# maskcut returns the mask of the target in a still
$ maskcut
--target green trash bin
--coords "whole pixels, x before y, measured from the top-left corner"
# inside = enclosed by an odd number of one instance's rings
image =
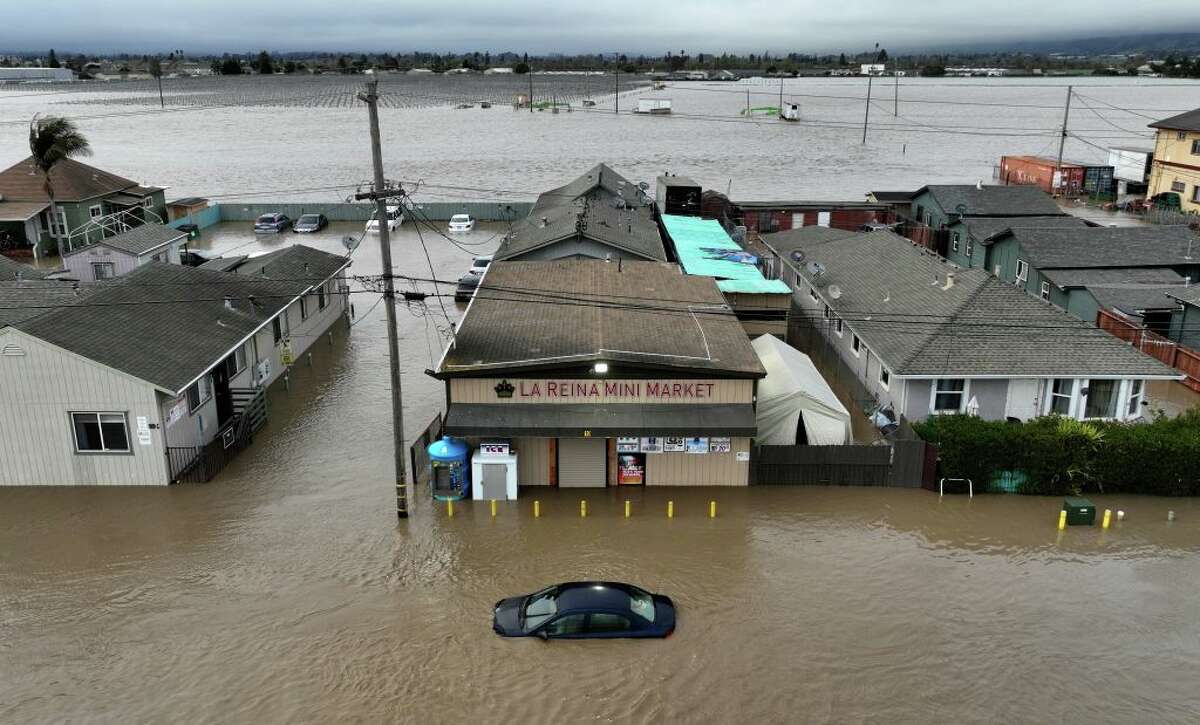
[[[1096,513],[1096,509],[1093,503],[1088,499],[1081,497],[1067,497],[1064,501],[1063,510],[1067,512],[1067,525],[1082,525],[1089,526],[1094,525]]]

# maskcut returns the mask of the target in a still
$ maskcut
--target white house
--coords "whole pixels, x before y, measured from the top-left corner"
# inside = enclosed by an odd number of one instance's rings
[[[240,259],[231,272],[160,263],[149,263],[40,313],[0,317],[0,440],[0,485],[164,485],[177,480],[207,480],[235,452],[244,446],[265,417],[264,390],[347,313],[346,258],[295,245],[263,256]],[[11,289],[3,299],[28,299],[27,308],[39,309],[48,291],[32,292],[28,298]]]
[[[1134,420],[1143,417],[1146,380],[1182,380],[1181,374],[1103,331],[992,276],[982,269],[961,269],[890,231],[819,238],[785,232],[764,236],[764,241],[780,261],[783,280],[792,286],[795,301],[807,318],[883,409],[913,421],[944,413],[972,413],[989,420],[1028,419],[1052,413],[1079,419]]]
[[[62,259],[70,278],[85,282],[99,281],[123,275],[149,262],[181,263],[180,252],[187,239],[187,233],[159,224],[147,223],[121,233],[64,253]]]

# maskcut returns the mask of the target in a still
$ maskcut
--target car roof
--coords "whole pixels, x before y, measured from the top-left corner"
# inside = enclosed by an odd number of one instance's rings
[[[630,585],[616,582],[570,582],[559,585],[556,603],[559,612],[599,609],[612,609],[630,611]]]

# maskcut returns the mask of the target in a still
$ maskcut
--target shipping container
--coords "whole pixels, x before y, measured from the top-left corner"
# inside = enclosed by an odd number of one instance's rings
[[[1153,157],[1153,149],[1142,149],[1113,147],[1108,150],[1108,164],[1114,168],[1113,178],[1118,180],[1132,182],[1136,184],[1143,184],[1148,181]]]
[[[1050,194],[1061,193],[1070,196],[1079,194],[1083,188],[1084,180],[1084,167],[1077,164],[1064,162],[1062,166],[1062,181],[1056,185],[1057,160],[1032,156],[1002,156],[1000,164],[1000,181],[1007,185],[1033,185]]]

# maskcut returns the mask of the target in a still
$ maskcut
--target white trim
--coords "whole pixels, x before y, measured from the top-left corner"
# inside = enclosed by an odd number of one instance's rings
[[[857,358],[861,357],[861,352],[863,345],[860,337],[856,334],[852,333],[851,350],[852,354]]]
[[[76,360],[94,365],[112,373],[136,382],[173,397],[178,397],[179,392],[174,392],[157,384],[116,368],[62,347],[42,338],[35,336],[17,328],[10,326],[8,327],[0,328],[0,337],[6,334],[18,335],[29,340],[34,340],[51,348],[57,352],[68,356]]]
[[[890,390],[890,385],[892,378],[891,373],[886,366],[883,365],[882,360],[880,360],[880,366],[877,378],[879,385],[885,390]],[[885,373],[887,376],[887,381],[884,380]]]
[[[1050,283],[1046,281],[1042,281],[1040,287],[1040,298],[1044,301],[1049,301],[1050,297],[1051,289]]]
[[[1026,282],[1028,277],[1029,265],[1026,261],[1018,257],[1016,261],[1015,280],[1022,282]]]
[[[124,455],[133,453],[128,422],[128,411],[115,411],[67,410],[70,427],[70,431],[73,441],[74,453],[78,455],[96,455],[113,454]],[[74,419],[76,415],[96,415],[96,423],[99,429],[101,448],[96,450],[84,450],[80,448]],[[103,423],[99,418],[104,415],[120,415],[125,430],[126,448],[122,449],[108,448],[104,445]]]
[[[967,404],[970,398],[970,378],[960,377],[939,377],[931,381],[929,400],[929,414],[934,415],[960,414],[966,411]],[[939,391],[937,385],[940,380],[959,380],[963,381],[963,387],[962,391],[943,391],[947,394],[957,394],[961,395],[959,408],[955,409],[938,410],[935,406],[937,396]]]

